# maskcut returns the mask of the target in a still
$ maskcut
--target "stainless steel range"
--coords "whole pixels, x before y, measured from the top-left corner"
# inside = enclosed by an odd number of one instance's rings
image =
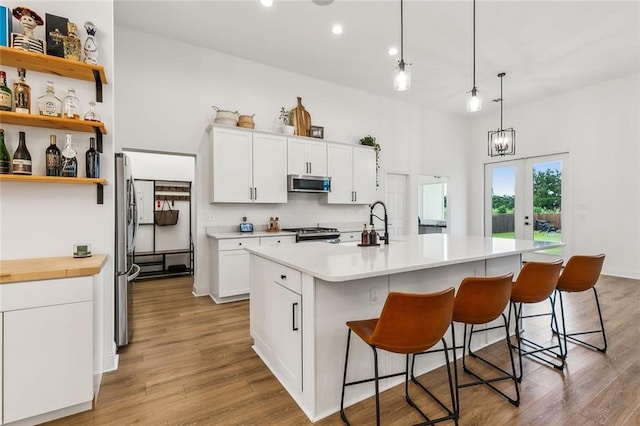
[[[337,228],[317,227],[306,227],[304,228],[288,228],[282,230],[296,233],[296,242],[301,242],[320,241],[332,243],[340,243],[340,233]]]

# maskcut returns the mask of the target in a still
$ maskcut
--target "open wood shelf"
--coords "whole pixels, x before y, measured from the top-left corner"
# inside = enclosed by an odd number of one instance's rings
[[[96,102],[102,102],[102,85],[107,83],[106,75],[103,66],[87,64],[83,62],[65,59],[50,55],[24,51],[20,49],[0,46],[0,65],[11,66],[18,68],[23,68],[35,71],[87,81],[95,82],[96,88]]]
[[[103,204],[103,186],[108,184],[105,178],[83,178],[47,176],[29,175],[20,175],[4,174],[0,176],[0,181],[15,182],[44,183],[69,184],[80,184],[91,185],[95,184],[97,188],[97,204]]]
[[[59,129],[63,130],[95,133],[106,134],[106,128],[103,122],[91,121],[79,119],[73,119],[32,114],[25,114],[7,111],[0,111],[0,122],[3,123],[24,126]]]

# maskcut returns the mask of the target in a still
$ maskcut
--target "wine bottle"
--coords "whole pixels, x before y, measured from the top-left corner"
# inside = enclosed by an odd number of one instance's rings
[[[47,148],[45,152],[46,176],[61,176],[61,152],[56,144],[56,135],[50,135],[50,144]]]
[[[32,174],[32,165],[31,156],[28,150],[26,145],[26,141],[25,132],[20,131],[19,134],[19,144],[14,154],[12,162],[12,170],[13,174],[30,175]]]
[[[31,110],[31,88],[25,83],[26,71],[24,68],[18,68],[18,72],[19,80],[14,83],[14,96],[15,112],[17,113],[30,114]]]
[[[10,88],[6,84],[6,74],[4,71],[0,71],[0,110],[5,111],[12,111],[13,101],[12,92]]]
[[[67,132],[65,146],[62,153],[61,176],[66,177],[77,177],[77,163],[76,152],[72,144],[72,135]]]
[[[4,129],[0,129],[0,174],[10,174],[11,170],[11,159],[8,151],[5,144],[4,137]]]
[[[91,137],[90,140],[90,148],[86,152],[85,156],[86,162],[86,178],[100,178],[100,157],[99,153],[96,149],[96,143],[95,138]]]

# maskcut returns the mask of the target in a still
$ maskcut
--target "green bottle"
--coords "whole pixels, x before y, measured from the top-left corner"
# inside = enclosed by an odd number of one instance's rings
[[[11,159],[8,151],[5,144],[4,137],[4,129],[0,129],[0,174],[10,174],[11,166]]]

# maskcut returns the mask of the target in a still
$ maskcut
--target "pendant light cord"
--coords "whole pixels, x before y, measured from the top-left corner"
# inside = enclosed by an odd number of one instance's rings
[[[503,129],[503,81],[504,73],[501,73],[500,76],[501,91],[500,96],[500,131],[504,130]]]
[[[476,0],[473,0],[473,87],[475,90],[476,86]]]
[[[404,65],[403,54],[403,32],[404,34],[403,27],[403,0],[401,0],[401,58],[400,62],[403,66]]]

